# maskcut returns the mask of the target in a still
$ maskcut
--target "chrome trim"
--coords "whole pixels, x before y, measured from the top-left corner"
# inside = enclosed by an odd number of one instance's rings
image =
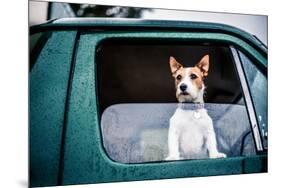
[[[249,115],[250,120],[254,137],[257,151],[263,151],[263,147],[260,134],[256,117],[254,109],[252,100],[250,94],[246,79],[244,74],[240,59],[237,50],[232,46],[230,46],[231,51],[234,58],[234,60],[237,70],[240,80],[242,88],[245,98],[246,105],[248,109]]]

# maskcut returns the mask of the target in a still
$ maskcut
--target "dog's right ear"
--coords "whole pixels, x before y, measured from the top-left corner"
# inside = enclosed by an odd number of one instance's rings
[[[170,61],[169,59],[170,67],[171,71],[173,75],[181,68],[184,67],[179,63],[178,63],[174,57],[170,56]]]

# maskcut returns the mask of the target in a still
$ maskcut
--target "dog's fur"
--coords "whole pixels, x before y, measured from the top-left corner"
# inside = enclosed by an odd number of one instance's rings
[[[176,91],[176,96],[179,102],[178,107],[170,120],[170,124],[168,136],[168,145],[169,153],[166,160],[193,159],[212,158],[222,158],[227,156],[223,153],[220,153],[217,148],[216,138],[212,121],[205,108],[191,109],[185,109],[180,105],[187,105],[184,103],[194,103],[194,105],[203,105],[204,103],[203,96],[205,88],[203,80],[208,75],[209,65],[209,55],[205,55],[194,67],[184,67],[179,63],[178,63],[174,57],[170,57],[170,67],[172,75],[175,79]]]

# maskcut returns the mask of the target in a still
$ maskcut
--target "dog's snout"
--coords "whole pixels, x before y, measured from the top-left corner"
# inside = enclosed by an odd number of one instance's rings
[[[185,84],[181,84],[180,86],[180,90],[183,91],[185,91],[187,89],[187,85]]]

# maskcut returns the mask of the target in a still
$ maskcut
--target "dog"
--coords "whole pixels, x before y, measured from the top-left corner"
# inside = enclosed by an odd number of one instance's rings
[[[205,89],[204,80],[208,75],[209,67],[209,55],[207,54],[201,58],[201,60],[193,67],[183,67],[175,58],[171,56],[169,61],[170,69],[175,80],[176,92],[176,97],[179,103],[175,112],[171,118],[170,117],[168,136],[168,156],[164,159],[166,160],[195,159],[218,158],[225,158],[226,154],[219,152],[217,148],[216,137],[212,120],[204,107],[204,102],[203,98]]]

